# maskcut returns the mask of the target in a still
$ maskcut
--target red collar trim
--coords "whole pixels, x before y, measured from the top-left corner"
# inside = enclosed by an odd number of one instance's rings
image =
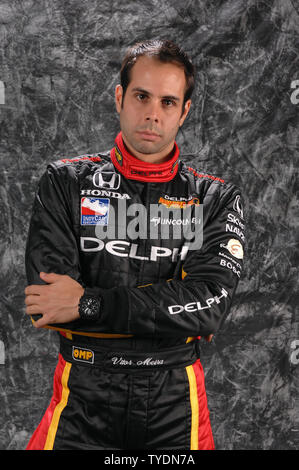
[[[115,140],[116,145],[110,152],[112,161],[114,165],[126,178],[146,182],[167,182],[174,178],[178,170],[178,164],[179,148],[175,142],[175,151],[173,156],[167,161],[160,164],[154,164],[143,162],[130,154],[125,147],[122,137],[122,133],[120,131]]]

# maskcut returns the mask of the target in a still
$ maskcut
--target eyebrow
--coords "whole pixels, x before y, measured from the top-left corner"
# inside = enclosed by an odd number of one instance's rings
[[[148,91],[138,87],[136,87],[131,90],[133,92],[137,92],[151,96],[153,94]],[[177,102],[181,101],[180,100],[180,98],[174,95],[164,95],[166,96],[162,96],[159,98],[173,100]]]

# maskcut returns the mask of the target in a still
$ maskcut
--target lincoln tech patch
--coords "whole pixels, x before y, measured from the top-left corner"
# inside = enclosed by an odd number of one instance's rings
[[[109,207],[110,200],[105,198],[81,197],[81,225],[108,225]]]

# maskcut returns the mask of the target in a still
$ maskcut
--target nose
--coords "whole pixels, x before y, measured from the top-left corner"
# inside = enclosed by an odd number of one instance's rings
[[[152,101],[152,102],[148,104],[146,111],[145,118],[147,120],[145,121],[158,123],[160,121],[159,106],[159,102],[156,102]]]

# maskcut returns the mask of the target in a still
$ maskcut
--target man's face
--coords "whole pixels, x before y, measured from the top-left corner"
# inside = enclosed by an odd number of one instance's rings
[[[179,128],[183,123],[189,111],[191,100],[186,101],[182,112],[186,83],[185,74],[183,68],[173,63],[162,63],[154,58],[143,56],[138,58],[131,71],[131,80],[128,86],[124,97],[121,85],[117,85],[115,94],[117,110],[120,116],[120,126],[125,143],[132,154],[144,161],[156,163],[163,161],[173,149],[175,138]]]

